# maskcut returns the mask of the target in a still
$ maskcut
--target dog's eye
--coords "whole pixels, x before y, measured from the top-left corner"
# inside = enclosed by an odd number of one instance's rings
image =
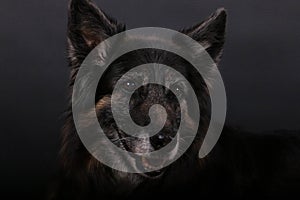
[[[134,91],[136,87],[136,82],[134,81],[128,80],[130,81],[125,81],[123,85],[124,90],[130,92]]]
[[[176,93],[175,94],[176,96],[180,96],[183,95],[184,91],[183,85],[182,87],[180,84],[175,84],[171,86],[172,91]]]

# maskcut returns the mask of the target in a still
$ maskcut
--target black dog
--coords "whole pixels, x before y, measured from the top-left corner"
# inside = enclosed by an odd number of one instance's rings
[[[130,52],[120,57],[114,61],[99,82],[95,102],[98,119],[108,138],[119,148],[136,153],[143,153],[157,150],[167,144],[173,139],[177,132],[181,113],[179,107],[179,103],[185,105],[185,115],[189,116],[189,109],[193,109],[183,102],[178,102],[175,95],[183,95],[187,93],[185,83],[178,80],[172,80],[172,73],[167,71],[157,76],[163,76],[166,83],[177,90],[175,94],[163,86],[152,84],[143,86],[133,93],[130,103],[130,114],[136,123],[142,126],[149,124],[148,111],[151,105],[159,103],[166,108],[168,116],[166,124],[159,134],[146,139],[141,139],[130,136],[117,128],[111,112],[111,95],[116,82],[128,70],[145,63],[159,63],[171,66],[184,75],[194,87],[199,103],[201,118],[197,135],[193,143],[180,159],[169,166],[153,172],[136,174],[120,172],[103,165],[90,155],[81,142],[77,134],[73,120],[71,106],[68,109],[66,122],[63,132],[63,138],[61,152],[61,176],[54,192],[49,195],[50,199],[124,199],[170,197],[181,195],[185,197],[195,195],[199,198],[220,196],[242,198],[267,197],[275,197],[293,195],[300,195],[300,132],[291,132],[249,133],[225,127],[217,145],[205,159],[198,159],[198,152],[207,129],[210,118],[210,100],[206,84],[190,63],[178,56],[166,51],[154,49],[143,49]],[[101,42],[113,35],[125,31],[125,26],[108,16],[88,0],[71,0],[69,10],[68,40],[69,44],[69,62],[71,70],[71,80],[70,85],[72,89],[79,68],[86,56]],[[222,54],[225,34],[226,14],[225,9],[219,9],[213,15],[203,22],[181,32],[189,36],[200,43],[214,60],[218,64]],[[139,79],[132,75],[124,84],[124,90],[130,91]],[[142,165],[147,168],[151,168],[154,164],[145,160],[141,160]],[[118,162],[118,157],[112,152],[111,156]],[[145,38],[147,42],[158,38]],[[89,116],[87,111],[87,127]],[[196,122],[190,121],[191,126]]]

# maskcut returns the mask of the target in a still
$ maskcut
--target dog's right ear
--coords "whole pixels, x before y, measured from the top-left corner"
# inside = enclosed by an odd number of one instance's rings
[[[75,56],[77,59],[82,60],[86,57],[88,53],[100,43],[109,37],[121,32],[125,30],[125,25],[119,23],[115,20],[107,15],[102,11],[93,3],[89,0],[70,0],[69,6],[68,27],[68,32],[69,54],[73,61]]]

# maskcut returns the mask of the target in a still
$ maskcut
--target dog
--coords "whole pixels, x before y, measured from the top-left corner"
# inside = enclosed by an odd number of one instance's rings
[[[186,84],[177,80],[172,80],[173,74],[166,71],[156,76],[163,77],[166,84],[175,89],[176,95],[167,88],[159,85],[151,84],[146,85],[133,92],[130,102],[130,113],[134,122],[141,126],[145,126],[150,123],[147,114],[152,104],[160,104],[167,109],[168,118],[163,128],[157,135],[146,138],[137,138],[129,135],[119,129],[114,120],[111,108],[111,96],[116,83],[121,76],[134,67],[148,63],[158,63],[171,66],[185,76],[193,86],[196,92],[201,112],[201,116],[197,134],[192,144],[180,158],[170,165],[161,169],[142,173],[126,173],[111,168],[100,162],[89,153],[82,143],[75,128],[71,103],[66,113],[66,121],[62,131],[62,144],[60,152],[60,168],[59,179],[49,195],[49,199],[131,199],[167,197],[189,197],[194,195],[198,198],[213,197],[250,198],[265,197],[284,197],[290,195],[300,195],[300,131],[280,131],[257,133],[252,133],[225,126],[218,142],[210,154],[202,159],[197,156],[206,133],[211,115],[211,103],[208,90],[208,86],[201,76],[197,73],[191,64],[182,58],[170,52],[156,49],[143,49],[130,52],[116,59],[105,72],[99,81],[95,101],[95,107],[99,123],[110,141],[119,148],[135,153],[147,153],[155,151],[170,143],[178,131],[180,116],[184,114],[188,117],[191,108],[185,102],[181,102],[175,97],[186,94]],[[68,40],[69,66],[71,71],[70,80],[70,90],[72,91],[77,74],[83,61],[96,46],[108,38],[125,31],[126,27],[105,13],[89,0],[71,0],[69,6]],[[220,63],[224,47],[227,12],[222,7],[204,21],[191,27],[179,31],[201,44],[216,64]],[[157,163],[151,163],[147,159],[135,160],[130,163],[140,162],[143,167],[150,169],[155,165],[161,165],[165,159],[172,159],[170,154],[165,158],[157,159]],[[131,90],[138,80],[139,75],[132,75],[127,78],[123,85],[124,92]],[[107,152],[118,165],[122,165],[119,157],[113,152]],[[85,126],[89,126],[89,114],[87,110]],[[147,43],[160,38],[144,38]],[[119,94],[120,106],[122,103],[122,94]],[[188,123],[193,126],[195,122],[191,119]],[[183,114],[180,109],[180,105],[184,105]],[[173,148],[174,152],[180,151],[180,148]]]

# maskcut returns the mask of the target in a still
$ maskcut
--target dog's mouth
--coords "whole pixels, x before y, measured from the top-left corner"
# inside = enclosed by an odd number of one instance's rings
[[[149,178],[157,178],[161,177],[164,173],[166,169],[163,164],[164,164],[164,160],[162,159],[152,159],[151,161],[144,157],[143,157],[136,163],[137,167],[144,173],[141,173],[142,176]],[[146,171],[148,172],[143,172]]]
[[[144,177],[153,179],[158,178],[162,176],[166,170],[166,168],[164,165],[167,158],[160,157],[158,158],[153,158],[153,157],[150,159],[142,156],[141,158],[135,159],[134,158],[134,163],[130,163],[140,172],[139,174]],[[127,151],[131,151],[132,152],[129,146],[126,141],[127,140],[121,139],[123,140],[120,140],[123,146]],[[118,136],[121,138],[123,138],[122,136],[123,132],[121,130],[117,129]]]
[[[152,179],[161,177],[162,175],[163,177],[164,171],[165,170],[155,170],[157,171],[149,172],[143,174],[141,175],[148,178],[152,178]]]

